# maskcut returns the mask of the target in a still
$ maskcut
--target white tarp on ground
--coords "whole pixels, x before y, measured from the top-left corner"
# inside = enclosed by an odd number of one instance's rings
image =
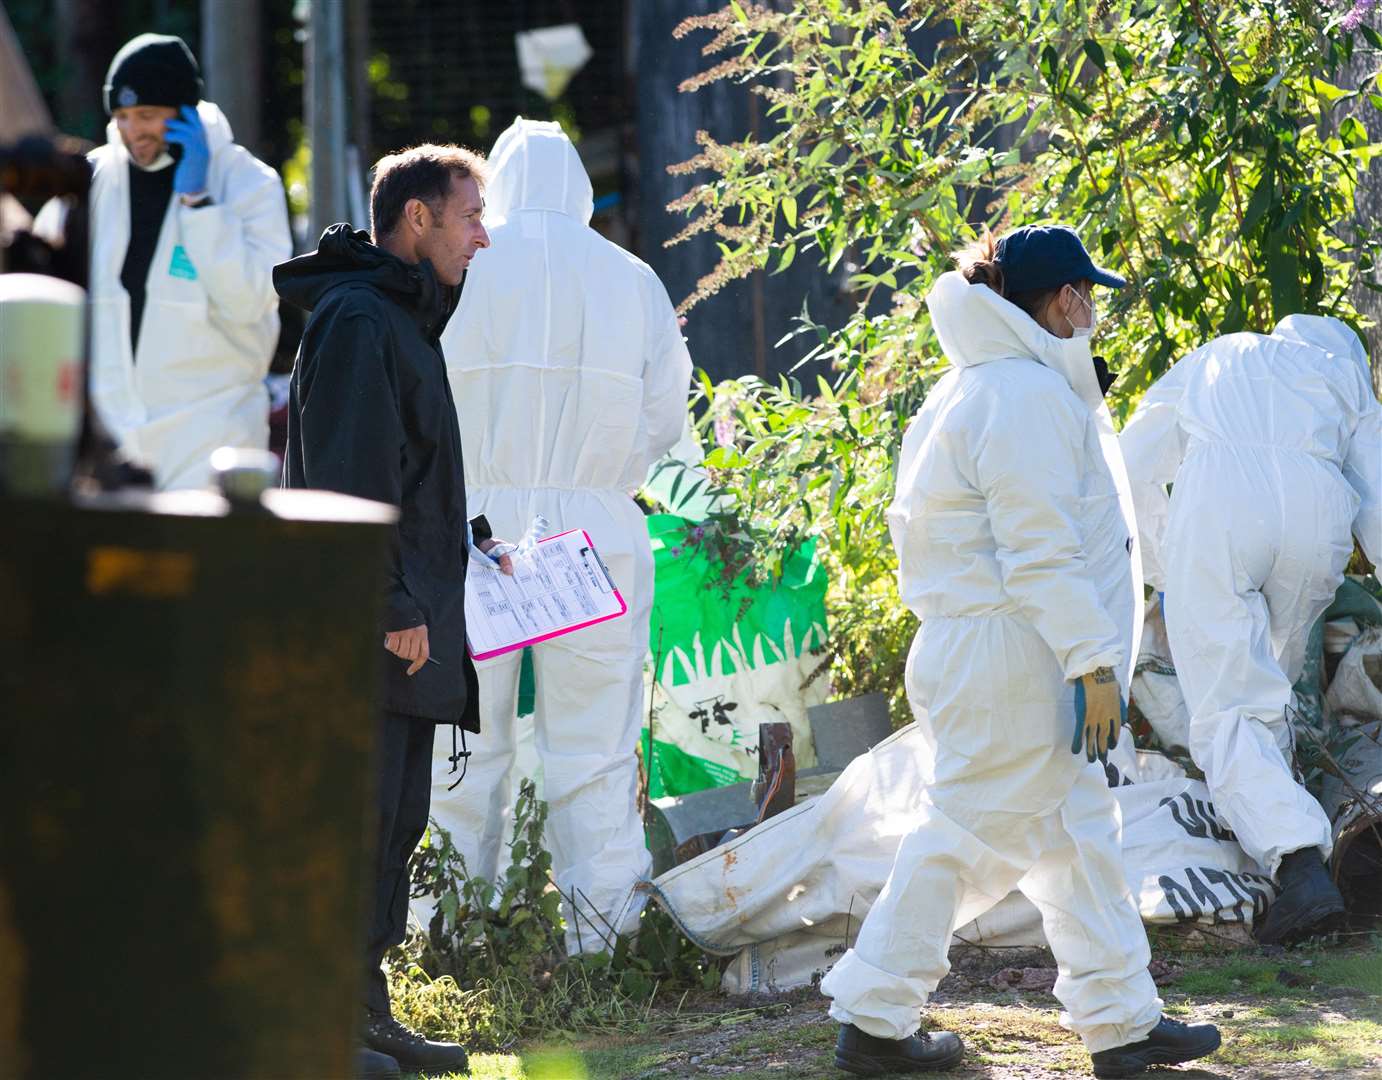
[[[911,724],[854,761],[825,794],[799,804],[735,840],[662,875],[647,885],[655,900],[671,914],[690,939],[709,952],[734,956],[723,985],[730,993],[786,989],[816,982],[843,952],[888,875],[899,842],[916,817],[915,808],[923,798],[928,745],[918,725]],[[1206,786],[1160,755],[1135,752],[1126,740],[1111,754],[1108,775],[1123,813],[1125,867],[1146,923],[1171,923],[1192,920],[1250,923],[1276,894],[1271,881],[1216,820]],[[956,939],[993,945],[1044,944],[1036,909],[1015,893],[982,918],[957,932]]]
[[[1343,629],[1335,631],[1343,646],[1344,653],[1326,693],[1326,702],[1332,719],[1344,726],[1374,723],[1382,718],[1382,626],[1370,626],[1347,637]],[[1328,632],[1333,623],[1326,627],[1326,649],[1330,644]]]

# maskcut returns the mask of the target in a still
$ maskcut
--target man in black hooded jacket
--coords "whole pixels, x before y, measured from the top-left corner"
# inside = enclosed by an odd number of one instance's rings
[[[310,312],[292,377],[285,468],[286,487],[331,489],[400,507],[386,596],[383,646],[389,651],[380,739],[378,871],[366,954],[367,986],[361,1075],[394,1076],[398,1071],[464,1071],[467,1055],[456,1044],[428,1042],[392,1019],[381,961],[386,950],[404,938],[408,896],[407,864],[428,823],[434,724],[450,724],[478,732],[477,679],[465,643],[464,588],[469,546],[486,551],[496,544],[483,517],[467,524],[460,431],[438,338],[455,305],[466,269],[477,250],[490,245],[482,221],[483,159],[457,147],[428,145],[386,157],[378,163],[371,195],[372,238],[341,223],[324,232],[318,250],[276,267],[273,280],[281,298]]]

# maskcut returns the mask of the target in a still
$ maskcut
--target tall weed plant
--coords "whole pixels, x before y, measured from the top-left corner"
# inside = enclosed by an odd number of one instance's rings
[[[561,1032],[624,1032],[644,1030],[654,1024],[653,1009],[658,1008],[657,1024],[677,1022],[677,1008],[667,1016],[663,1007],[683,1001],[689,992],[718,987],[720,967],[683,938],[663,913],[646,910],[636,936],[619,938],[611,950],[566,956],[562,912],[564,898],[552,880],[550,856],[542,840],[548,812],[529,779],[519,787],[508,867],[496,883],[470,874],[449,833],[433,820],[411,863],[412,897],[431,899],[436,910],[425,932],[415,933],[390,957],[390,993],[395,1014],[421,1032],[482,1047],[504,1047],[522,1038]]]

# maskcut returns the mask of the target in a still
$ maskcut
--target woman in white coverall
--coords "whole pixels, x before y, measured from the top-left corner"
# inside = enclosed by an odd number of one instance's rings
[[[1149,945],[1123,870],[1119,815],[1102,767],[1094,763],[1116,742],[1141,601],[1130,506],[1112,425],[1101,395],[1088,343],[1094,320],[1093,283],[1121,288],[1124,279],[1095,267],[1073,230],[1051,226],[1019,228],[995,244],[990,236],[960,256],[961,271],[942,275],[926,298],[933,326],[952,368],[934,387],[906,433],[889,517],[903,601],[922,619],[907,664],[907,697],[935,749],[926,799],[855,942],[820,984],[841,1024],[835,1063],[858,1076],[946,1068],[960,1059],[963,1046],[954,1034],[919,1032],[920,1011],[947,970],[952,933],[1019,887],[1037,906],[1060,973],[1054,991],[1065,1007],[1062,1022],[1082,1037],[1098,1077],[1130,1076],[1148,1065],[1192,1060],[1218,1048],[1218,1030],[1167,1021],[1148,970]]]
[[[1287,716],[1293,684],[1302,674],[1309,631],[1336,594],[1356,536],[1374,565],[1382,558],[1382,408],[1373,394],[1363,344],[1347,326],[1334,318],[1296,315],[1283,319],[1271,335],[1236,333],[1216,339],[1180,361],[1150,389],[1120,438],[1133,490],[1149,581],[1164,592],[1168,640],[1190,714],[1189,749],[1204,772],[1219,816],[1230,825],[1243,849],[1277,879],[1280,891],[1257,935],[1269,944],[1306,934],[1343,911],[1343,901],[1323,863],[1331,848],[1331,826],[1321,806],[1292,775],[1293,730]]]
[[[635,927],[643,904],[631,887],[652,869],[636,804],[638,768],[635,750],[643,709],[643,672],[653,591],[653,559],[644,515],[631,497],[656,459],[677,442],[685,424],[691,363],[668,293],[648,266],[591,229],[592,187],[575,148],[557,124],[519,119],[495,142],[486,194],[493,246],[470,272],[457,310],[441,338],[463,432],[468,497],[472,514],[485,514],[498,535],[521,536],[537,514],[549,519],[551,533],[586,529],[629,607],[625,616],[534,646],[536,742],[550,814],[547,831],[557,886],[580,910],[565,906],[568,951],[601,951]],[[494,880],[508,859],[520,652],[478,664],[482,723],[464,781],[448,793],[439,769],[432,813],[452,834],[472,873]]]

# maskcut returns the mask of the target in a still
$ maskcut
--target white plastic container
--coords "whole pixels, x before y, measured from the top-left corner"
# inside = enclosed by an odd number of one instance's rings
[[[84,391],[84,336],[86,292],[81,287],[54,277],[24,273],[0,275],[0,488],[19,495],[44,495],[66,491],[82,426]]]

